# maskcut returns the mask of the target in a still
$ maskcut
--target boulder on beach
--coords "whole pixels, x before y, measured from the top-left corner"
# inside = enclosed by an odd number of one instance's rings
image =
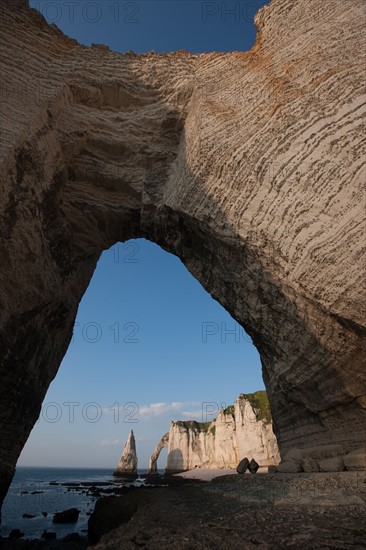
[[[41,536],[44,540],[55,540],[57,538],[57,534],[54,532],[49,532],[46,530],[44,530]]]
[[[250,472],[250,473],[255,474],[257,471],[259,467],[259,464],[253,459],[249,462],[248,468]]]
[[[13,529],[9,534],[9,539],[19,539],[23,537],[24,535],[24,533],[19,530],[21,529]]]
[[[72,542],[80,542],[81,538],[79,533],[75,532],[67,534],[63,539],[63,542],[67,542],[65,543]]]
[[[128,498],[111,496],[103,498],[97,501],[93,512],[88,521],[88,542],[93,545],[97,543],[103,535],[116,528],[121,524],[129,522],[136,511],[140,503],[139,497],[142,496],[144,489],[139,489],[137,497],[133,492]]]
[[[247,457],[244,457],[239,463],[236,469],[237,473],[240,474],[245,474],[246,471],[249,465],[249,461]]]
[[[317,460],[313,458],[309,457],[308,457],[301,460],[301,465],[304,472],[309,473],[318,472],[319,470],[319,466]]]
[[[359,448],[354,451],[343,456],[343,460],[346,468],[348,471],[365,470],[366,468],[366,448]]]
[[[277,472],[282,473],[298,473],[302,471],[302,469],[301,465],[297,462],[290,460],[286,461],[284,461],[280,463],[277,467]]]
[[[322,472],[339,472],[349,468],[347,466],[348,461],[347,457],[350,457],[349,462],[350,464],[352,461],[351,453],[346,456],[343,445],[335,444],[312,447],[302,449],[298,448],[293,448],[284,455],[282,460],[276,470],[281,473],[298,473],[303,471],[307,473]],[[355,451],[358,457],[358,452]]]
[[[344,471],[345,469],[343,458],[338,456],[338,457],[329,458],[321,460],[318,461],[319,469],[322,472],[337,472]]]
[[[53,523],[76,523],[78,520],[80,512],[77,508],[72,508],[61,512],[55,513],[53,517]]]

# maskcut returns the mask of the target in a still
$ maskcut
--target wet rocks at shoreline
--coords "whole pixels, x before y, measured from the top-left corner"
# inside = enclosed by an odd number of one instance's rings
[[[275,549],[289,547],[304,550],[327,548],[361,548],[366,542],[366,529],[362,526],[366,505],[364,494],[364,480],[361,472],[340,472],[336,473],[294,474],[232,475],[217,477],[214,481],[200,485],[188,484],[184,486],[158,487],[152,492],[146,488],[133,493],[136,510],[131,521],[121,523],[117,529],[103,535],[95,550],[134,549],[137,542],[141,547],[165,549],[178,548],[186,550],[195,548],[228,550],[241,549],[252,550],[259,548]],[[123,498],[99,505],[95,515],[107,512],[109,504],[124,508]],[[102,525],[103,519],[95,517],[95,521]]]
[[[148,476],[154,484],[143,487],[125,487],[124,494],[128,494],[128,498],[119,498],[114,495],[98,500],[95,510],[89,521],[90,543],[98,541],[95,550],[131,549],[138,547],[166,549],[177,548],[193,548],[229,550],[241,549],[299,547],[303,550],[326,548],[361,548],[366,541],[366,530],[362,523],[366,508],[363,472],[303,473],[296,474],[229,475],[218,477],[212,482],[197,482],[191,478],[170,486],[157,486],[158,482],[168,484],[164,476]],[[64,549],[80,550],[87,547],[86,539],[64,541],[66,537],[52,541],[5,540],[4,550],[51,550]]]
[[[93,513],[94,503],[97,503],[100,499],[104,500],[108,497],[116,497],[137,492],[142,488],[153,489],[160,486],[165,487],[168,485],[180,486],[189,483],[205,483],[199,480],[188,480],[177,476],[163,475],[158,473],[152,476],[147,474],[142,474],[136,481],[127,483],[123,480],[118,478],[113,481],[84,481],[76,482],[72,481],[66,482],[51,481],[52,485],[63,487],[79,493],[83,493],[91,497],[90,502],[91,505],[85,515],[90,517]],[[86,548],[86,540],[82,529],[69,534],[63,537],[51,529],[40,530],[38,536],[40,538],[28,540],[26,535],[18,528],[14,528],[7,537],[0,539],[0,547],[8,550],[27,549],[39,549],[69,548],[68,547],[77,549],[82,548]],[[61,522],[56,519],[55,526],[58,524],[68,523],[75,520],[76,516],[72,518],[68,513],[74,509],[68,509],[63,511],[55,512],[52,510],[43,511],[36,514],[26,513],[24,519],[31,521],[38,517],[48,518],[48,516],[65,519]],[[80,543],[76,540],[80,536]]]
[[[44,530],[41,536],[42,539],[47,540],[53,540],[57,539],[57,533],[55,532],[50,532],[46,530]]]
[[[63,510],[65,511],[55,513],[53,517],[53,523],[59,524],[62,523],[62,524],[67,523],[75,523],[78,521],[80,512],[81,511],[76,508],[69,508],[71,509]]]
[[[70,533],[61,539],[55,538],[46,540],[44,539],[29,540],[25,539],[18,539],[0,538],[0,546],[2,550],[84,550],[88,547],[88,543],[86,537],[76,537],[77,533]]]
[[[9,534],[9,539],[11,540],[15,539],[19,539],[23,537],[24,535],[24,533],[19,530],[21,529],[15,528]]]

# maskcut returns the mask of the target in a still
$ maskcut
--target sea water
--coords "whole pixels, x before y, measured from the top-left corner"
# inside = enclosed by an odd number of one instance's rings
[[[63,486],[62,483],[90,482],[90,486],[98,482],[111,483],[121,486],[122,482],[113,477],[113,469],[53,468],[18,467],[3,505],[0,534],[4,537],[8,536],[12,529],[18,528],[25,534],[24,538],[34,539],[40,538],[44,530],[56,532],[59,539],[71,532],[78,532],[81,536],[85,536],[87,531],[87,524],[90,514],[93,510],[96,498],[87,494],[88,486],[77,490]],[[69,508],[78,508],[80,512],[78,523],[73,524],[52,524],[53,514]],[[35,515],[31,519],[23,518],[23,514]],[[138,485],[142,480],[138,480],[132,483]],[[130,485],[131,481],[122,484]],[[46,518],[42,513],[47,513]]]

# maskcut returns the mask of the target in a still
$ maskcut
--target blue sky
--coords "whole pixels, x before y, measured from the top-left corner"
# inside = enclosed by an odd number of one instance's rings
[[[250,339],[221,306],[213,300],[176,257],[165,252],[153,243],[141,239],[116,245],[102,255],[90,285],[80,305],[71,345],[44,401],[41,415],[19,459],[18,465],[39,466],[115,467],[130,429],[136,433],[139,467],[146,468],[150,454],[161,435],[169,430],[169,420],[185,419],[211,420],[221,404],[231,404],[239,393],[263,389],[259,356]],[[244,50],[250,49],[255,39],[254,14],[265,1],[221,2],[173,1],[111,2],[106,0],[102,2],[46,2],[32,1],[31,6],[38,6],[50,22],[54,22],[66,33],[85,44],[103,43],[118,51],[134,50],[140,52],[152,50],[160,52],[182,49],[194,52]],[[165,467],[163,458],[158,466]]]
[[[255,41],[255,28],[253,24],[254,15],[266,2],[262,0],[208,1],[190,0],[103,0],[98,2],[85,0],[30,0],[30,5],[38,9],[50,22],[58,25],[65,33],[86,45],[94,43],[108,44],[113,51],[133,50],[140,53],[149,51],[164,52],[183,49],[195,53],[211,51],[249,50]]]

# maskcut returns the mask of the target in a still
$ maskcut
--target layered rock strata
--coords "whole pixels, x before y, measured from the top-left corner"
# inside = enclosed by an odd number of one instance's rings
[[[26,0],[1,1],[0,212],[1,307],[0,312],[0,501],[12,479],[16,461],[40,412],[42,401],[70,342],[78,305],[89,283],[100,254],[114,243],[142,236],[177,255],[208,292],[225,307],[251,337],[260,354],[273,417],[273,425],[282,454],[295,447],[341,444],[347,454],[365,445],[364,296],[364,236],[363,187],[365,176],[365,51],[363,44],[366,5],[364,0],[273,0],[256,14],[257,40],[251,51],[194,55],[184,52],[159,55],[117,54],[102,46],[84,47],[47,24],[39,13],[28,8]]]
[[[280,462],[277,467],[271,468],[271,472],[290,473],[295,473],[304,472],[308,473],[319,472],[330,472],[366,470],[366,448],[357,449],[347,454],[342,445],[330,445],[328,446],[313,447],[302,449],[298,448],[294,448],[286,454]]]
[[[261,391],[254,394],[240,395],[233,406],[221,410],[218,416],[211,422],[202,423],[194,421],[183,421],[171,422],[169,432],[163,436],[153,453],[150,460],[150,473],[155,473],[157,460],[162,448],[167,447],[168,451],[166,473],[175,473],[199,467],[218,468],[236,468],[239,462],[245,457],[254,458],[262,467],[277,464],[280,459],[276,438],[272,429],[272,422],[266,392]]]

